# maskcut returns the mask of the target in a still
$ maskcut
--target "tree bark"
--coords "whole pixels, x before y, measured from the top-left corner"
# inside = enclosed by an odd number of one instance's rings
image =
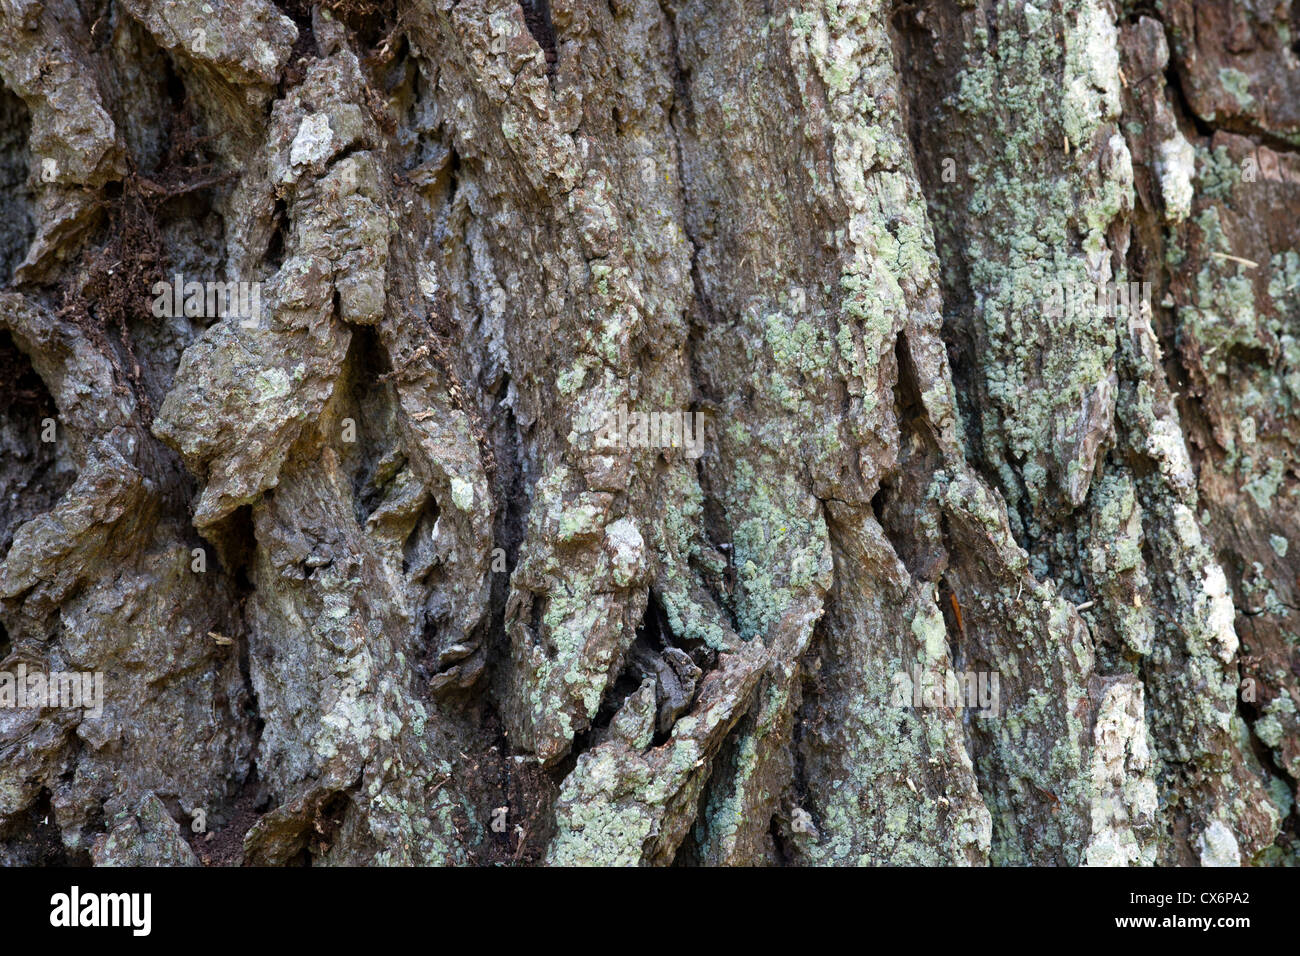
[[[756,0],[323,0],[0,0],[0,661],[0,673],[102,674],[102,715],[84,706],[0,706],[0,863],[1277,865],[1297,862],[1300,661],[1300,306],[1300,6],[1209,1],[843,0],[785,8]],[[211,283],[243,284],[253,306],[222,311]]]

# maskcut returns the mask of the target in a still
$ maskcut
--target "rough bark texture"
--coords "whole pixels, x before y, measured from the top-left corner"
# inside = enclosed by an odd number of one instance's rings
[[[755,0],[288,0],[0,0],[0,669],[104,673],[103,716],[68,707],[0,707],[0,862],[347,864],[1296,864],[1300,740],[1300,88],[1300,4],[1222,0],[829,0],[785,7]],[[154,314],[155,282],[260,282],[261,317]],[[704,455],[610,432],[620,410],[704,415]],[[948,673],[997,676],[996,715],[912,693],[913,680]],[[1144,283],[1149,303],[1052,307],[1054,290]]]

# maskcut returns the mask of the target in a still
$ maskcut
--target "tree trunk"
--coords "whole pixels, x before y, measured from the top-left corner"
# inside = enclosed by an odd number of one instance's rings
[[[119,0],[0,0],[0,558],[0,862],[351,864],[1296,864],[1300,749],[1300,226],[1300,6],[1212,1],[841,0],[789,9],[757,0],[323,0]],[[32,703],[30,674],[102,675],[102,693]]]

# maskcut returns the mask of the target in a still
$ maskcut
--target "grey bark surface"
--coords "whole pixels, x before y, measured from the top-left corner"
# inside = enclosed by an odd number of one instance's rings
[[[103,715],[67,707],[0,707],[0,862],[12,864],[1296,865],[1300,765],[1300,325],[1300,5],[1214,1],[830,0],[786,8],[754,0],[325,0],[0,0],[0,671],[102,672]],[[260,283],[261,318],[154,314],[154,284],[173,279]],[[609,436],[619,411],[703,415],[704,452]],[[913,681],[953,674],[996,676],[997,714],[912,695]],[[1149,283],[1149,302],[1052,309],[1053,290]]]

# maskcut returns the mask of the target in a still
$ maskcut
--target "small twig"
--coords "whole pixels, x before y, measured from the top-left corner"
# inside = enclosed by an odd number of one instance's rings
[[[1213,252],[1210,254],[1214,257],[1225,259],[1239,263],[1249,268],[1258,268],[1258,263],[1251,260],[1230,254],[1219,252]]]

